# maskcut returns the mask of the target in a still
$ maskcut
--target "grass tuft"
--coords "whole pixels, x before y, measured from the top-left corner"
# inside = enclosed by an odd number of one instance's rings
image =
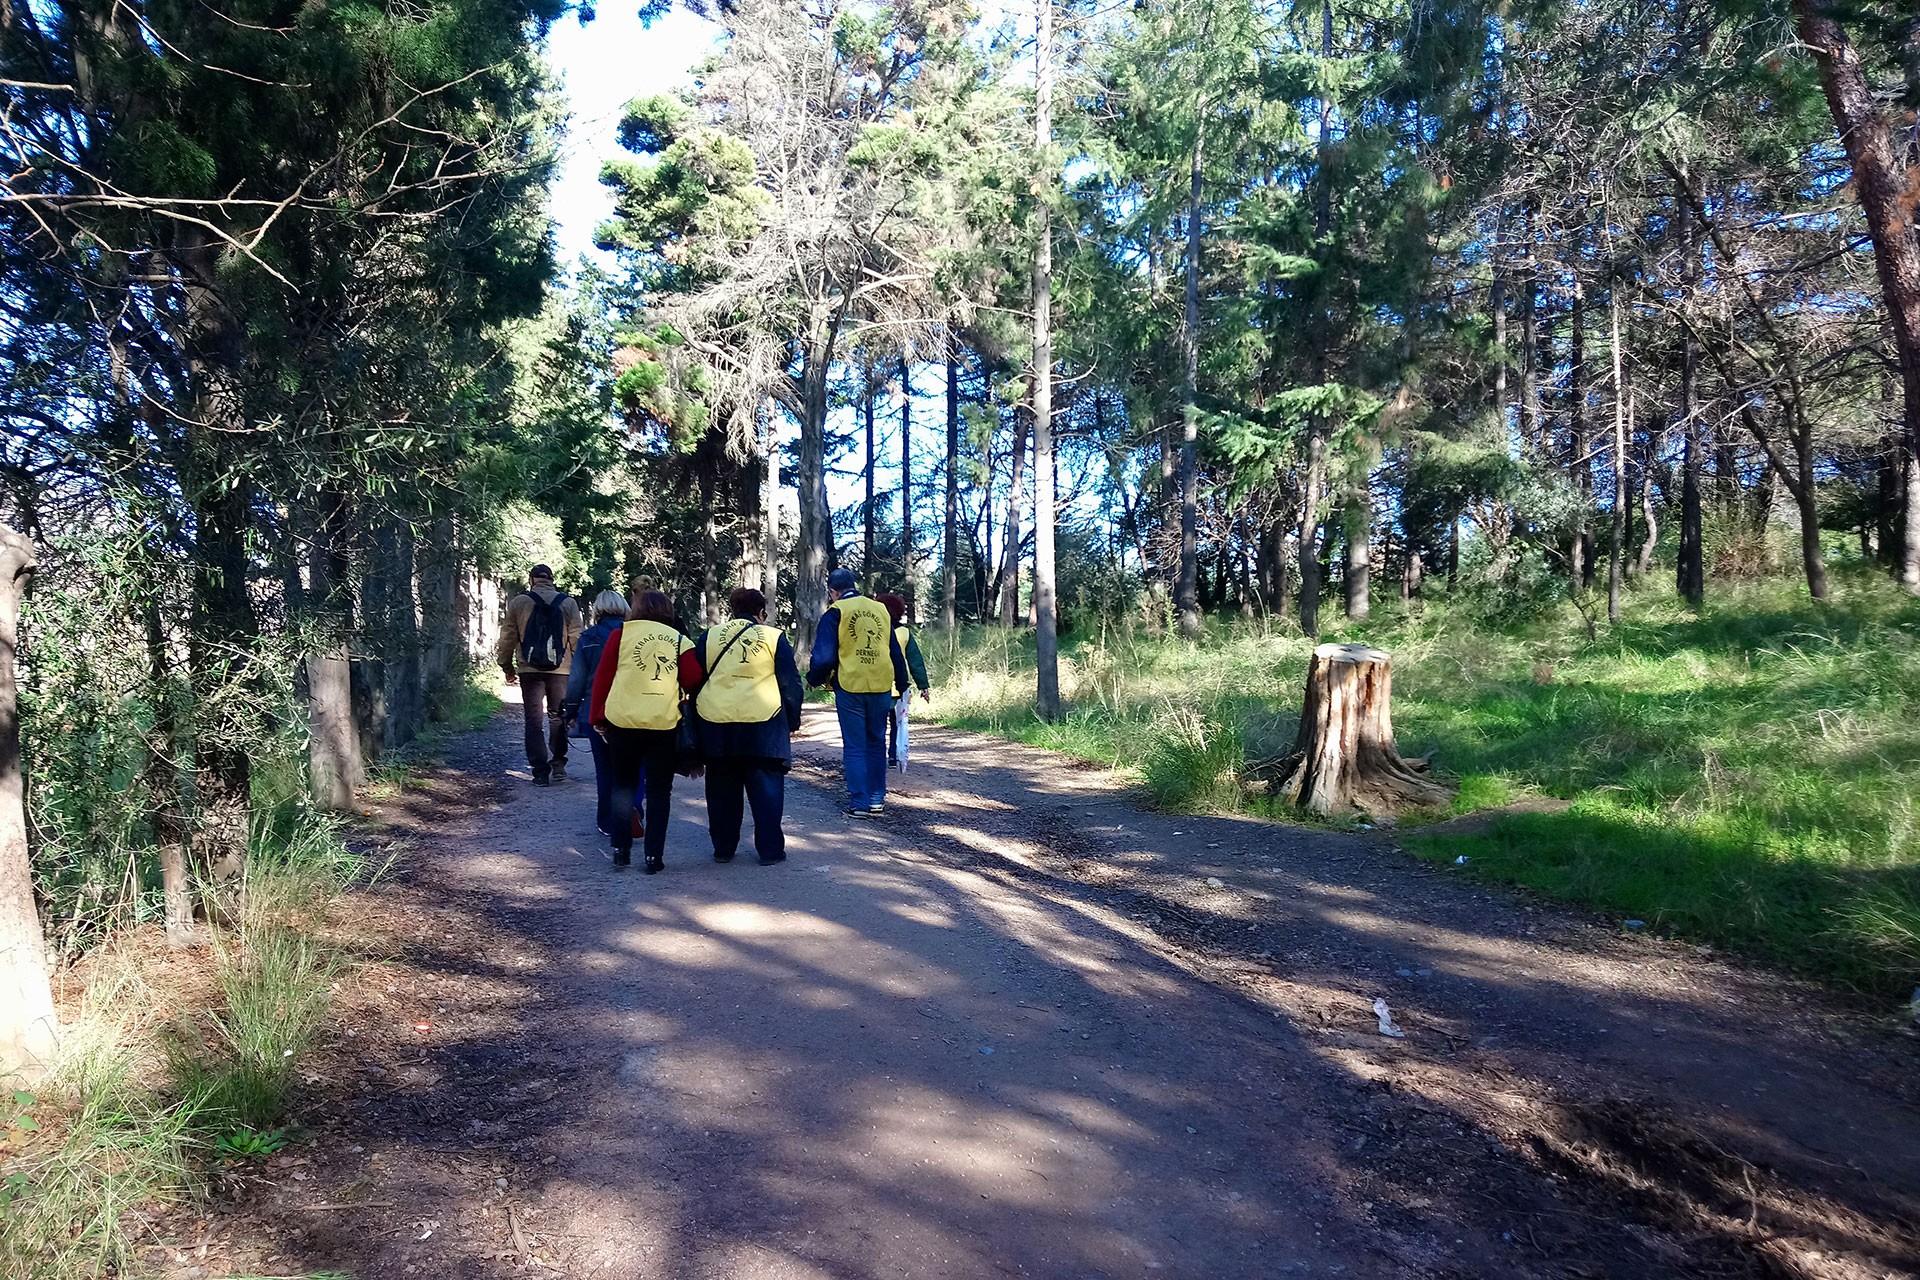
[[[363,872],[363,863],[339,842],[337,825],[310,813],[290,828],[283,813],[262,827],[243,880],[203,888],[215,925],[209,925],[214,1008],[167,1010],[166,992],[150,987],[128,952],[102,954],[79,1014],[67,1025],[55,1074],[34,1100],[32,1140],[0,1165],[0,1274],[21,1280],[61,1280],[134,1274],[133,1242],[144,1220],[134,1209],[201,1194],[203,1169],[224,1142],[258,1152],[280,1139],[271,1128],[289,1109],[298,1066],[325,1019],[332,981],[343,971],[343,959],[314,933],[327,900]]]

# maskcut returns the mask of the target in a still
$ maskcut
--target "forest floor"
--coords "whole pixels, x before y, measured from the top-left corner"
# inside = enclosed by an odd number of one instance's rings
[[[211,1205],[161,1221],[152,1260],[167,1277],[345,1274],[364,1279],[554,1275],[700,1280],[836,1277],[1389,1277],[1920,1276],[1920,1039],[1823,989],[1456,876],[1399,852],[1387,837],[1145,811],[1112,774],[1034,749],[928,726],[879,823],[842,818],[832,714],[813,706],[787,798],[788,863],[712,862],[699,784],[679,783],[665,874],[614,873],[593,830],[591,781],[531,788],[514,704],[383,807],[367,838],[400,854],[391,876],[342,900],[332,927],[364,961],[337,995],[331,1034],[308,1061],[295,1145],[223,1184]],[[1384,997],[1404,1039],[1382,1035],[1374,1000]]]

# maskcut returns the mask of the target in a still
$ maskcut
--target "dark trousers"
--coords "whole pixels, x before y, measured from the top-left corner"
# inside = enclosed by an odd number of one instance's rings
[[[567,674],[521,670],[517,676],[522,695],[526,755],[534,777],[540,779],[549,778],[553,762],[564,765],[567,759],[568,747],[562,706],[568,679]]]
[[[890,710],[887,721],[886,759],[889,766],[896,766],[899,762],[897,739],[899,724],[897,712],[898,702],[897,697],[894,708]],[[910,693],[897,696],[910,697]]]
[[[843,759],[849,808],[865,810],[884,801],[887,784],[887,723],[890,719],[893,700],[891,693],[858,694],[836,689],[835,704],[843,745]]]
[[[670,808],[676,753],[677,732],[670,730],[640,730],[609,727],[606,746],[611,767],[610,816],[631,813],[644,778],[644,856],[658,859],[663,853]],[[613,822],[611,836],[616,854],[623,859],[630,858],[633,840],[631,823]]]
[[[705,787],[714,855],[728,859],[737,851],[746,806],[753,814],[755,851],[761,860],[777,860],[785,855],[782,822],[784,802],[784,772],[767,762],[754,758],[710,759],[706,766]]]
[[[596,827],[604,834],[612,835],[615,831],[612,791],[613,771],[608,744],[596,733],[590,731],[587,737],[594,763],[597,798],[596,813]],[[643,790],[645,772],[643,763],[641,778],[636,783],[636,794]],[[634,816],[630,805],[626,815],[626,824],[630,830]]]

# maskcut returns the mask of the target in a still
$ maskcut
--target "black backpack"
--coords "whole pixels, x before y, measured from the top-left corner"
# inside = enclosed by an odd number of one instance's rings
[[[534,592],[528,592],[532,607],[524,627],[520,647],[521,664],[531,670],[554,671],[559,667],[566,653],[566,623],[563,608],[570,598],[558,592],[550,603]]]

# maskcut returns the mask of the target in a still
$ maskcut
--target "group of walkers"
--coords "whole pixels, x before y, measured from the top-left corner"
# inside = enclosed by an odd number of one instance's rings
[[[742,586],[729,596],[729,618],[693,637],[680,625],[670,598],[640,582],[631,601],[611,589],[595,596],[590,626],[576,601],[557,590],[549,566],[535,564],[528,574],[528,590],[508,602],[497,656],[508,683],[521,686],[527,758],[536,788],[566,781],[570,740],[586,740],[595,766],[598,829],[610,840],[615,869],[631,866],[634,841],[641,840],[644,871],[661,871],[675,776],[704,777],[714,860],[733,861],[747,812],[752,812],[757,859],[763,867],[784,862],[784,781],[792,760],[792,734],[799,728],[805,691],[791,641],[766,621],[768,602],[760,591]],[[827,581],[832,600],[817,629],[805,682],[833,689],[842,738],[849,816],[869,820],[883,814],[889,768],[905,764],[905,701],[915,689],[930,697],[924,658],[904,618],[905,602],[899,595],[864,596],[848,570],[836,570]]]

